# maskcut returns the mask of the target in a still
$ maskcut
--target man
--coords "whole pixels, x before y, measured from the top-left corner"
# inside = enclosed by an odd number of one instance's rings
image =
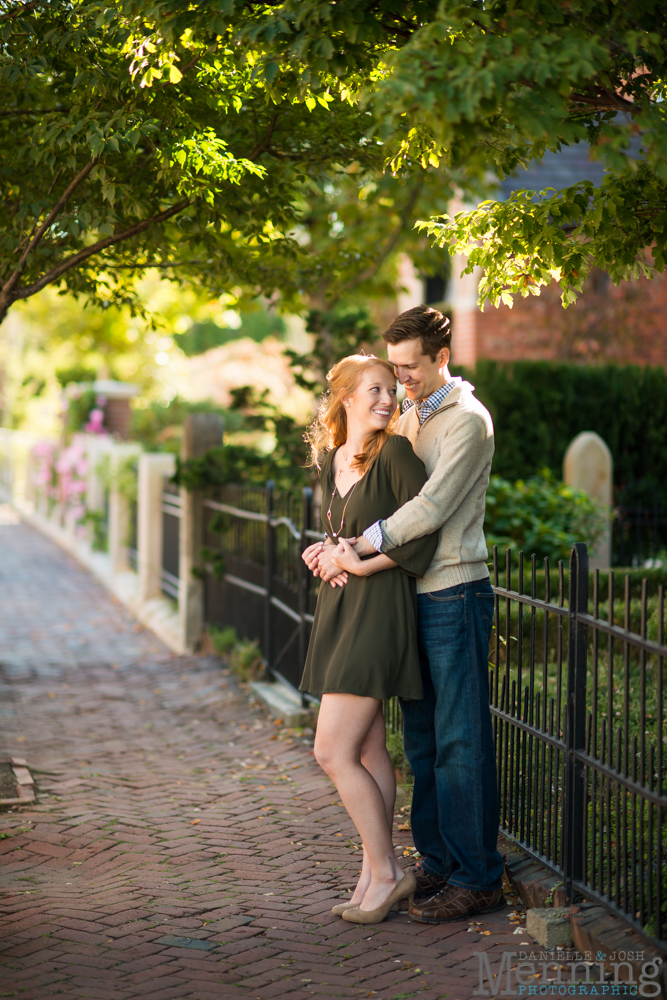
[[[419,890],[409,915],[417,921],[440,923],[500,909],[505,905],[501,886],[502,860],[496,848],[499,819],[495,758],[488,694],[488,652],[494,605],[486,562],[487,550],[483,530],[485,499],[494,448],[492,420],[487,410],[473,395],[473,385],[451,376],[448,369],[451,335],[448,318],[433,308],[420,306],[402,313],[383,335],[389,360],[407,393],[396,432],[409,438],[429,477],[420,494],[385,521],[370,526],[354,546],[360,556],[388,550],[439,529],[439,547],[424,578],[417,581],[420,654],[424,692],[423,701],[402,701],[405,751],[415,777],[411,820],[415,844],[423,859],[415,871]],[[339,572],[331,561],[332,546],[325,546],[309,563],[324,580],[333,580]]]

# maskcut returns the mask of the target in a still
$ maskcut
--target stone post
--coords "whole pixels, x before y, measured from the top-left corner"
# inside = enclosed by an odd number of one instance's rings
[[[607,570],[611,565],[611,515],[613,476],[613,462],[611,452],[602,438],[596,432],[582,432],[575,437],[568,447],[563,460],[563,478],[566,483],[577,489],[583,490],[593,499],[597,500],[608,512],[608,522],[604,533],[594,550],[589,551],[589,568]]]
[[[451,309],[452,325],[452,343],[450,363],[474,369],[478,355],[477,324],[480,310],[477,304],[479,282],[483,271],[477,266],[471,274],[461,275],[467,264],[467,257],[463,255],[454,255],[451,261],[451,275],[447,298]],[[472,210],[475,206],[463,202],[459,196],[450,201],[449,214],[452,219],[460,212]]]
[[[87,469],[86,480],[85,507],[90,514],[101,513],[104,509],[105,503],[106,485],[100,473],[100,466],[104,458],[110,459],[110,455],[113,444],[107,436],[88,434],[83,434],[80,439],[84,442]],[[72,511],[68,510],[65,514],[65,527],[71,534],[76,535],[77,531]],[[85,536],[88,546],[94,547],[95,532],[93,525],[89,523],[85,529]]]
[[[163,478],[175,474],[175,457],[172,453],[142,454],[139,460],[138,495],[138,548],[139,601],[144,602],[161,596],[162,544],[162,504]]]
[[[123,572],[129,570],[128,539],[130,524],[130,503],[127,496],[118,489],[117,479],[124,463],[140,456],[141,450],[137,445],[131,444],[115,445],[111,452],[110,459],[111,485],[109,495],[109,553],[112,572]]]
[[[203,582],[197,572],[202,566],[201,550],[203,545],[203,515],[202,494],[196,491],[190,492],[181,486],[182,514],[180,524],[179,547],[179,610],[183,643],[186,649],[194,649],[201,638],[204,621],[204,595]],[[218,415],[204,413],[194,413],[187,416],[184,424],[180,458],[184,461],[199,457],[222,442],[222,421]]]

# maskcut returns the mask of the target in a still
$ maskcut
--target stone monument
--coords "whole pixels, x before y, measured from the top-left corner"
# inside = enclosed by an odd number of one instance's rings
[[[611,518],[613,471],[613,462],[611,453],[606,443],[597,433],[588,431],[579,434],[572,440],[565,454],[563,462],[563,479],[569,485],[586,493],[605,507],[609,513],[609,520],[604,533],[594,549],[589,550],[589,565],[591,569],[608,570],[611,565]]]

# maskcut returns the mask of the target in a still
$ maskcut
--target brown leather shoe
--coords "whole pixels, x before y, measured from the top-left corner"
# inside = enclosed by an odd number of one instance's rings
[[[441,892],[429,899],[417,901],[409,908],[409,916],[417,921],[436,924],[464,919],[476,913],[487,913],[497,911],[506,907],[502,888],[486,891],[476,891],[455,886],[448,886]]]
[[[418,864],[412,869],[417,885],[415,893],[415,898],[424,897],[431,897],[436,894],[441,892],[446,888],[448,881],[448,877],[439,877],[430,873]]]
[[[415,892],[415,899],[421,899],[430,898],[442,891],[447,887],[448,877],[439,877],[429,873],[425,869],[419,865],[415,865],[412,869],[417,885]],[[400,912],[407,912],[409,908],[406,899],[399,901],[398,908]]]

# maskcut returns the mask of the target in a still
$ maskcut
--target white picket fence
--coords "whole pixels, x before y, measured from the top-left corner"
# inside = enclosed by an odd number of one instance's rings
[[[0,428],[0,500],[12,505],[26,522],[46,535],[73,555],[173,651],[182,652],[193,645],[192,637],[187,634],[187,585],[181,579],[178,602],[168,599],[162,592],[163,495],[165,478],[174,474],[175,456],[166,453],[146,454],[137,443],[118,442],[105,435],[80,434],[75,437],[74,450],[63,456],[65,449],[56,441],[46,441],[37,434]],[[136,548],[136,571],[130,564],[130,531],[131,501],[127,489],[128,467],[136,459],[137,476],[136,491],[137,515]],[[59,455],[65,467],[80,458],[75,474],[76,488],[68,493],[65,483],[69,472],[57,473],[46,483],[44,470],[49,464],[42,456],[50,450]],[[103,547],[99,546],[99,525],[106,528]],[[124,489],[116,484],[121,466],[124,472]]]

